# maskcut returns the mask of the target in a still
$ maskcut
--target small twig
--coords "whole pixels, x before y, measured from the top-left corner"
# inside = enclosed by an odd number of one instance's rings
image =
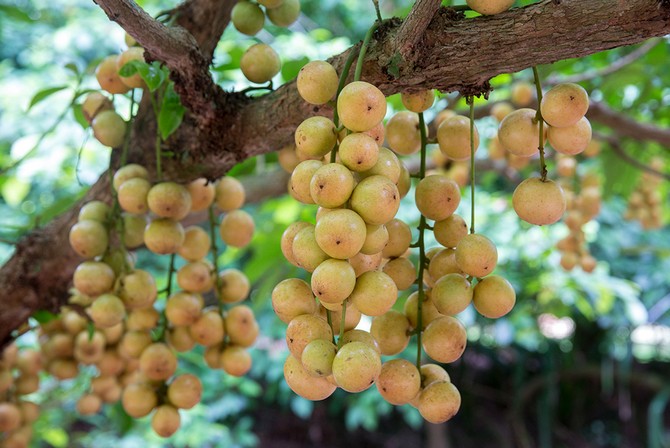
[[[621,144],[619,139],[615,137],[606,135],[599,133],[594,133],[594,137],[600,140],[606,141],[610,146],[616,155],[620,158],[638,169],[670,181],[670,174],[661,172],[631,156],[627,153]]]
[[[578,83],[591,80],[598,77],[603,77],[611,74],[627,66],[636,61],[645,55],[659,43],[661,42],[662,38],[653,38],[638,47],[638,48],[617,60],[613,63],[605,67],[588,71],[570,76],[552,76],[546,80],[546,84],[553,85],[561,83]]]

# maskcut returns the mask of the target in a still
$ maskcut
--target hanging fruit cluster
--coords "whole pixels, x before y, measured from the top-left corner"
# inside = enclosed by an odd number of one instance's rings
[[[638,220],[644,229],[657,229],[662,227],[662,199],[658,188],[663,179],[648,172],[644,172],[635,190],[630,194],[628,202],[628,207],[624,215],[625,220]],[[664,166],[663,160],[659,158],[654,158],[650,164],[651,168],[662,173]]]

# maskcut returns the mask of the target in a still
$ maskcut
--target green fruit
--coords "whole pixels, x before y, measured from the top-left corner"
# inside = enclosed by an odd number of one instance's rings
[[[240,67],[245,77],[250,81],[254,83],[260,84],[268,82],[278,73],[281,67],[281,63],[278,54],[269,46],[265,44],[255,44],[245,51],[240,62]]]
[[[246,35],[252,36],[258,33],[263,28],[265,17],[261,8],[257,4],[244,0],[238,2],[233,8],[231,14],[231,20],[235,28],[240,32]]]
[[[122,146],[124,141],[127,125],[127,123],[115,112],[111,110],[106,110],[97,114],[91,123],[94,135],[97,140],[104,145],[114,148]]]
[[[281,4],[275,7],[270,7],[266,11],[266,13],[271,22],[276,25],[282,27],[287,27],[294,23],[298,18],[300,14],[300,0],[284,0]]]

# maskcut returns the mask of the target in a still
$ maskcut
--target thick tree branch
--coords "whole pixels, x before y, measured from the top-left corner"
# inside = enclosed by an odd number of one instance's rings
[[[194,37],[202,53],[208,61],[212,61],[214,51],[225,29],[229,22],[232,9],[238,0],[187,0],[173,11],[176,18],[176,23],[189,31]]]
[[[441,0],[417,0],[407,17],[403,22],[394,39],[393,45],[401,57],[411,61],[416,53],[415,48],[421,41],[425,31],[431,22],[441,4]]]
[[[186,107],[193,112],[195,121],[201,126],[210,126],[212,122],[222,119],[221,110],[216,106],[223,94],[219,86],[215,84],[209,70],[210,59],[203,54],[194,36],[184,28],[176,26],[167,26],[152,18],[132,0],[95,0],[111,20],[117,23],[139,43],[152,58],[164,62],[171,72],[171,77],[175,82],[175,87]],[[215,17],[218,27],[204,27],[204,32],[218,41],[221,24],[225,25],[225,17]],[[201,35],[201,39],[211,47],[212,43]],[[193,21],[193,25],[197,27],[198,23]]]

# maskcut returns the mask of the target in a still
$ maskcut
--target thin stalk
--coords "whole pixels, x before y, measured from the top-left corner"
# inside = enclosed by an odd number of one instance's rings
[[[341,341],[345,330],[346,316],[346,310],[347,306],[346,303],[346,299],[342,304],[342,314],[340,322],[339,334],[338,343],[338,348],[341,347]]]
[[[358,58],[355,70],[354,81],[360,80],[362,72],[363,63],[368,46],[374,32],[380,23],[375,21],[366,34],[364,40],[360,49]]]
[[[421,366],[422,348],[422,330],[423,324],[422,311],[425,294],[423,282],[423,277],[426,264],[426,260],[424,232],[427,228],[426,218],[422,215],[418,226],[419,234],[417,244],[419,251],[419,263],[417,285],[418,283],[417,320],[417,325],[416,329],[417,339],[417,345],[416,366],[418,370]],[[421,140],[421,157],[419,175],[420,179],[425,178],[426,168],[427,138],[424,116],[423,113],[419,113],[419,125]]]
[[[545,182],[547,175],[547,169],[545,161],[544,146],[544,121],[542,116],[540,107],[542,99],[542,89],[539,74],[536,66],[533,66],[534,81],[535,83],[537,94],[538,106],[536,114],[535,121],[539,122],[539,143],[538,147],[540,159],[541,171],[541,180]]]
[[[382,18],[379,5],[379,0],[372,0],[373,2],[378,22],[382,22]]]
[[[156,167],[157,177],[158,181],[162,181],[162,161],[161,146],[162,138],[161,140],[160,130],[157,125],[156,131],[155,150]],[[158,121],[159,112],[156,98],[150,93],[149,95],[152,105],[156,119]]]
[[[131,125],[133,121],[134,117],[133,111],[136,103],[135,100],[135,89],[132,89],[131,91],[129,119],[128,124],[124,137],[124,141],[122,149],[121,158],[120,156],[119,166],[122,167],[126,164],[128,150],[130,141],[131,131]]]
[[[475,163],[474,130],[474,97],[470,95],[469,99],[470,109],[470,113],[469,117],[470,121],[470,167],[471,205],[471,220],[470,233],[475,234]]]
[[[215,216],[214,211],[214,205],[210,205],[208,209],[209,226],[211,243],[211,250],[213,261],[215,280],[215,296],[218,300],[222,311],[223,304],[220,300],[219,296],[221,288],[221,280],[219,276],[218,259],[218,246],[216,240],[216,236],[215,229],[217,225]]]
[[[332,333],[332,343],[334,344],[336,343],[335,338],[335,334],[332,319],[332,315],[330,310],[328,309],[326,309],[326,313],[327,321],[328,324],[331,329]]]
[[[168,323],[165,311],[165,308],[161,313],[159,326],[156,328],[156,332],[152,334],[154,342],[161,341],[165,341],[165,334],[167,329]],[[166,299],[170,298],[172,291],[172,280],[175,270],[175,262],[176,254],[170,254],[170,261],[168,274],[167,281],[167,286],[161,292],[166,292]]]

